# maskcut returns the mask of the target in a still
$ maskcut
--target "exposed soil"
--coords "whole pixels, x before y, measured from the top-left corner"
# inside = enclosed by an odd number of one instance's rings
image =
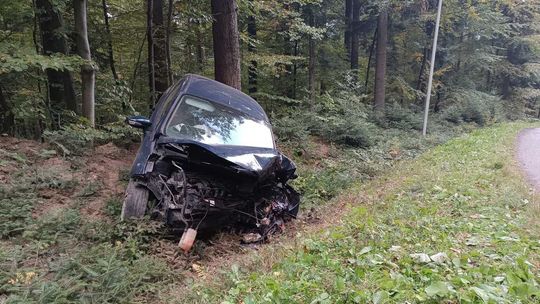
[[[136,146],[129,149],[119,148],[111,143],[97,147],[85,156],[65,158],[61,156],[46,144],[34,141],[7,137],[0,137],[0,184],[17,183],[19,179],[32,179],[44,184],[50,183],[54,185],[50,187],[35,187],[39,200],[33,211],[33,217],[37,218],[57,211],[76,203],[80,203],[81,215],[89,219],[106,219],[103,217],[105,203],[112,198],[122,196],[124,186],[120,176],[121,172],[129,170],[136,151]]]
[[[533,129],[525,129],[519,133],[517,145],[517,156],[522,168],[527,175],[528,179],[534,187],[535,191],[540,192],[540,128]]]

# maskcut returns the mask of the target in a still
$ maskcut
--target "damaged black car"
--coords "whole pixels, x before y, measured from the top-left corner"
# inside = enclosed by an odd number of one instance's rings
[[[298,214],[300,200],[299,195],[287,182],[297,177],[294,163],[277,149],[269,120],[261,106],[253,99],[240,91],[210,79],[195,75],[188,75],[166,91],[156,106],[150,119],[139,116],[128,117],[127,124],[144,130],[144,137],[130,173],[130,180],[126,191],[121,216],[122,220],[147,216],[183,231],[180,246],[183,250],[189,251],[198,232],[216,231],[225,227],[249,227],[252,242],[262,242],[271,235],[283,230],[285,222]]]

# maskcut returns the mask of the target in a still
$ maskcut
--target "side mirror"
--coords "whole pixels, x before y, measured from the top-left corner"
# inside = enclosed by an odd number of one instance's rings
[[[135,128],[139,128],[144,130],[148,128],[152,125],[151,121],[147,118],[143,116],[130,116],[126,118],[126,123],[131,126]]]

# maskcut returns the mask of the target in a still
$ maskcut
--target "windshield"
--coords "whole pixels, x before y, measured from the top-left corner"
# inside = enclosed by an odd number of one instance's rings
[[[211,145],[223,145],[242,146],[264,148],[274,148],[273,139],[271,129],[265,121],[256,120],[242,113],[229,108],[194,97],[186,95],[181,100],[172,117],[169,121],[166,128],[166,134],[172,137],[191,140]]]

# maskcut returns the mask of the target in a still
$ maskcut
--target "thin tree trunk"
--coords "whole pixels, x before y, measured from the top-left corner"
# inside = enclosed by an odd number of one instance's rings
[[[388,18],[388,12],[385,8],[384,10],[380,12],[378,19],[378,31],[377,40],[376,63],[376,71],[375,90],[374,107],[375,111],[380,114],[384,112],[385,102],[385,79],[387,60],[387,52]]]
[[[250,15],[248,18],[247,29],[248,35],[250,39],[248,46],[248,50],[253,56],[256,52],[256,48],[254,42],[257,38],[257,34],[256,19],[254,15]],[[251,59],[248,71],[248,91],[251,95],[257,92],[257,62],[255,59]]]
[[[296,61],[297,60],[293,61],[293,71],[292,69],[293,77],[293,81],[292,94],[288,94],[288,97],[295,99],[297,98],[297,85],[298,81],[297,76],[298,66]],[[294,44],[293,51],[293,56],[296,57],[298,56],[299,52],[298,40],[296,40]]]
[[[149,84],[150,96],[150,108],[153,108],[156,102],[156,98],[155,91],[156,93],[155,82],[155,74],[154,53],[153,30],[153,4],[154,6],[153,0],[147,0],[147,33],[148,61],[147,59],[148,67]]]
[[[105,29],[107,37],[107,43],[109,62],[110,67],[114,80],[118,80],[119,78],[116,69],[115,64],[113,47],[112,40],[113,40],[109,21],[109,15],[108,8],[106,0],[102,0],[103,15],[104,17]]]
[[[358,60],[359,54],[359,30],[360,4],[360,0],[353,0],[352,24],[352,28],[351,47],[350,56],[351,70],[354,70],[355,79],[359,78],[358,77],[358,72],[359,64]]]
[[[50,0],[36,0],[35,4],[36,8],[36,14],[38,17],[42,41],[43,54],[50,56],[54,54],[68,54],[68,49],[64,35],[59,34],[63,31],[63,21],[61,16],[55,8]],[[58,109],[65,108],[72,111],[77,112],[77,106],[71,73],[67,70],[59,71],[52,69],[46,69],[48,84],[48,103]]]
[[[429,48],[425,47],[423,49],[423,55],[420,69],[417,82],[416,89],[416,90],[420,90],[422,85],[424,73],[424,71],[427,61],[428,49]]]
[[[173,79],[172,68],[171,49],[170,40],[171,42],[172,21],[173,17],[174,5],[174,0],[169,0],[168,5],[167,30],[166,28],[166,51],[167,63],[168,83],[172,85]]]
[[[169,76],[167,58],[167,44],[166,29],[164,21],[163,6],[163,0],[153,0],[153,16],[152,18],[153,26],[152,26],[154,35],[153,38],[154,73],[155,73],[154,78],[155,83],[156,101],[157,101],[169,86]]]
[[[215,76],[216,80],[228,85],[237,89],[241,89],[240,58],[239,36],[237,18],[237,9],[236,0],[212,0],[211,2],[213,19],[213,35]]]
[[[200,72],[203,72],[205,64],[206,53],[204,47],[204,34],[201,30],[201,26],[200,22],[197,22],[196,25],[197,39],[196,43],[197,61],[197,67]]]
[[[368,89],[370,70],[371,70],[371,65],[376,42],[378,29],[376,28],[372,39],[372,43],[370,49],[368,62],[366,70],[366,73],[365,84],[364,86],[365,88],[366,93]]]
[[[145,42],[145,40],[148,38],[145,36],[141,43],[140,47],[139,47],[137,60],[134,68],[131,80],[130,90],[131,92],[129,96],[129,105],[131,106],[134,89],[136,79],[138,72],[139,67],[141,64],[141,59]],[[123,102],[123,110],[124,108],[125,110],[126,106]]]
[[[87,24],[87,0],[73,0],[75,25],[77,39],[77,49],[80,56],[86,61],[81,68],[82,92],[82,113],[89,121],[91,126],[95,127],[95,71],[91,62],[91,52],[88,39]]]
[[[14,126],[14,117],[12,112],[11,107],[3,93],[2,86],[0,86],[0,118],[1,120],[0,129],[2,132],[11,133],[12,129]]]
[[[351,27],[352,20],[353,4],[353,0],[345,0],[345,23],[344,44],[347,51],[348,56],[350,56],[351,48],[351,33],[352,25]]]
[[[315,101],[314,102],[315,94],[315,71],[316,57],[315,42],[312,36],[310,36],[308,45],[309,51],[308,49],[309,54],[308,75],[308,82],[309,100],[312,106],[314,105]],[[314,17],[312,8],[310,8],[309,13],[309,24],[312,28],[314,25]]]

